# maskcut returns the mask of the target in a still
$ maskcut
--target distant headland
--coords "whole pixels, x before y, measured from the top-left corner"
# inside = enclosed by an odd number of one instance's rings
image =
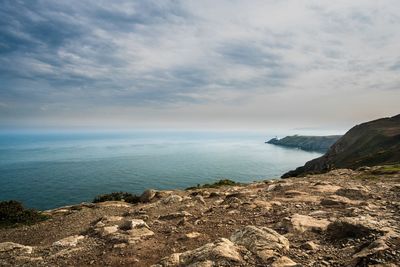
[[[275,138],[269,139],[271,140],[264,142],[270,144],[288,147],[297,148],[304,150],[311,151],[326,152],[342,135],[319,136],[308,136],[294,135],[292,136],[287,136],[281,139]]]

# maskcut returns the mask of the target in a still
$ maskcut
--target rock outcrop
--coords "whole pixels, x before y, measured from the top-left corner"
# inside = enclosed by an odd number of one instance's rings
[[[207,267],[216,266],[367,266],[398,266],[400,262],[400,196],[399,192],[400,172],[376,172],[374,168],[364,168],[356,171],[344,169],[335,170],[327,173],[300,178],[261,181],[246,185],[235,185],[216,188],[197,188],[185,191],[146,191],[142,196],[145,203],[131,204],[117,201],[69,206],[45,212],[52,219],[32,225],[13,228],[0,228],[0,266],[152,266],[156,267],[175,266]]]

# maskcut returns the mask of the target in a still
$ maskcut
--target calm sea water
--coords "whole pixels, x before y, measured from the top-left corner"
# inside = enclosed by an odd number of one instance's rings
[[[227,178],[240,182],[250,182],[262,179],[275,178],[287,171],[303,164],[310,159],[320,156],[320,154],[285,148],[263,143],[270,137],[257,134],[242,133],[168,132],[162,133],[141,131],[132,133],[92,133],[0,134],[0,200],[16,199],[23,202],[26,206],[39,209],[48,209],[84,201],[91,201],[96,195],[116,191],[126,191],[139,194],[147,188],[164,189],[186,188],[186,187],[215,181],[222,178]]]

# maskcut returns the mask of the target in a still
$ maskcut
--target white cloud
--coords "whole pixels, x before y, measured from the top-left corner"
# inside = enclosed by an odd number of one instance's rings
[[[43,1],[37,6],[16,6],[17,2],[6,5],[0,9],[6,20],[1,28],[4,38],[0,39],[0,48],[5,50],[0,61],[4,85],[0,92],[6,104],[0,107],[8,111],[0,117],[1,121],[52,121],[58,117],[69,117],[70,124],[81,124],[79,113],[88,112],[87,119],[97,123],[111,123],[104,118],[104,110],[122,124],[127,121],[141,125],[161,125],[161,120],[168,120],[170,125],[179,127],[200,124],[206,127],[208,121],[219,121],[220,127],[259,127],[268,121],[276,123],[297,123],[299,127],[326,125],[327,120],[348,125],[377,116],[392,115],[398,111],[398,104],[392,99],[400,99],[399,51],[400,35],[400,2],[393,0],[322,1],[318,0],[245,1],[233,0],[210,1],[73,1],[67,4],[61,2]],[[32,96],[29,104],[20,94],[24,92]],[[52,112],[45,118],[40,107]]]

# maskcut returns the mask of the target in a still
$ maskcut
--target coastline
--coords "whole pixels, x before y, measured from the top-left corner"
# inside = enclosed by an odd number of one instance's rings
[[[186,190],[146,191],[143,203],[133,204],[115,201],[98,203],[86,203],[58,208],[45,212],[52,218],[34,225],[8,229],[0,229],[0,263],[5,265],[54,266],[76,265],[161,266],[175,266],[210,263],[220,266],[253,266],[262,265],[281,266],[282,262],[312,266],[316,266],[321,263],[351,266],[361,262],[372,262],[377,258],[382,262],[395,264],[400,262],[400,254],[393,253],[399,249],[399,221],[398,209],[400,184],[400,173],[372,174],[372,168],[356,171],[344,169],[318,175],[310,175],[306,177],[260,181],[248,184]],[[348,227],[359,230],[356,236],[337,236],[337,232],[346,233]],[[10,251],[5,248],[4,242],[12,242],[14,248]],[[267,242],[262,246],[254,246],[255,242]]]

